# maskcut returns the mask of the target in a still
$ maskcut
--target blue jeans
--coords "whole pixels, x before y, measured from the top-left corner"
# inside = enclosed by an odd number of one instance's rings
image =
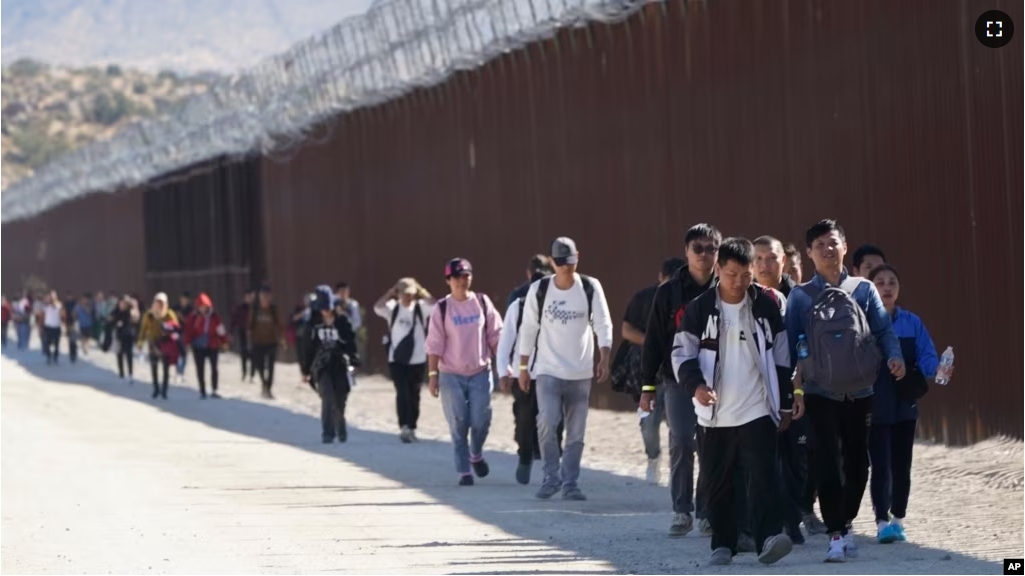
[[[29,346],[30,332],[30,326],[28,322],[20,322],[15,325],[17,340],[17,347],[20,349],[25,349]]]
[[[665,416],[665,392],[668,385],[662,385],[657,388],[655,409],[646,417],[640,421],[640,428],[646,454],[649,459],[656,459],[660,457],[661,451],[660,441],[661,439],[660,432],[661,424]]]
[[[470,462],[482,459],[483,446],[489,433],[492,417],[491,397],[492,387],[492,374],[490,368],[470,377],[443,372],[439,376],[440,397],[444,414],[448,423],[454,448],[455,467],[458,474],[465,475],[470,474]]]
[[[547,375],[538,375],[536,381],[538,405],[538,433],[544,473],[543,485],[551,487],[561,487],[565,489],[576,487],[579,478],[589,404],[589,396],[592,380],[565,380]],[[561,421],[564,427],[565,441],[560,464],[560,455],[557,431]]]
[[[704,518],[704,507],[700,493],[695,507],[694,464],[694,457],[696,449],[695,437],[697,425],[697,419],[692,400],[693,396],[685,391],[682,385],[674,380],[663,382],[659,390],[665,390],[665,407],[669,429],[670,473],[670,490],[674,513],[693,513],[696,518]]]

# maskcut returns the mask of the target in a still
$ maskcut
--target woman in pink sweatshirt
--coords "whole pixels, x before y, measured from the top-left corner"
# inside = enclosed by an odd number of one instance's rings
[[[489,431],[492,416],[491,403],[492,381],[491,360],[497,350],[503,320],[488,296],[471,291],[472,267],[466,259],[455,258],[445,266],[445,275],[451,294],[438,302],[431,315],[426,343],[428,358],[428,380],[430,393],[436,397],[440,395],[454,446],[455,461],[460,486],[473,486],[473,473],[482,478],[489,473],[489,467],[483,457],[483,446]]]

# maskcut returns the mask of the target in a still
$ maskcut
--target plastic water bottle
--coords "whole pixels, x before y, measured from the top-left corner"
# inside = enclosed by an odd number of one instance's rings
[[[809,355],[809,349],[805,334],[801,334],[798,338],[796,345],[796,351],[798,359],[806,359]]]
[[[946,385],[950,382],[954,361],[954,352],[952,346],[948,346],[941,356],[935,379],[936,384],[941,385]]]

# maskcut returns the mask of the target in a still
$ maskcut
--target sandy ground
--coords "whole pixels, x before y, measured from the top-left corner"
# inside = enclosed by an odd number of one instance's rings
[[[539,501],[532,497],[540,477],[537,466],[531,487],[516,485],[510,398],[494,395],[494,423],[486,451],[493,473],[470,489],[456,486],[446,428],[438,401],[425,394],[419,444],[405,445],[398,442],[391,384],[378,377],[361,377],[349,404],[350,442],[326,446],[319,443],[318,401],[311,389],[298,383],[294,365],[279,366],[276,401],[260,400],[256,384],[240,383],[237,357],[222,358],[222,400],[199,400],[194,386],[172,387],[169,401],[151,401],[149,383],[129,384],[112,375],[113,357],[94,353],[75,366],[47,367],[36,349],[0,359],[2,382],[2,572],[7,573],[489,573],[493,574],[598,573],[976,573],[999,574],[1001,558],[1023,556],[1023,447],[1021,442],[995,439],[962,450],[924,444],[916,446],[913,490],[907,527],[910,543],[884,546],[874,543],[868,495],[856,528],[862,536],[860,559],[841,565],[824,566],[825,536],[817,536],[774,567],[764,568],[751,554],[738,556],[732,568],[707,568],[709,540],[696,534],[673,541],[664,535],[670,519],[668,489],[643,483],[644,457],[635,414],[591,411],[581,485],[590,498],[587,502]]]

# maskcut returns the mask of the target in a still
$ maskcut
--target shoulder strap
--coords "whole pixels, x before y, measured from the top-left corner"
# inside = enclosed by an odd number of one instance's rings
[[[849,295],[853,297],[853,294],[856,289],[862,282],[862,278],[853,276],[848,276],[848,278],[842,282],[839,288],[846,292]]]
[[[447,297],[439,301],[437,305],[440,311],[441,322],[443,326],[444,325],[447,309]]]
[[[482,311],[482,323],[483,333],[486,340],[487,334],[487,325],[489,313],[487,299],[483,293],[477,293],[477,298]]]
[[[543,317],[543,312],[544,304],[548,288],[551,280],[551,276],[547,276],[539,280],[539,284],[536,292],[536,296],[538,313],[538,319],[539,327]]]
[[[584,290],[588,305],[588,320],[593,321],[593,309],[594,287],[592,280],[589,276],[581,274],[580,276],[582,281]]]
[[[398,312],[399,312],[400,303],[397,299],[395,302],[396,303],[392,310],[389,323],[389,331],[393,326],[397,319]],[[419,310],[419,306],[416,306],[418,312]]]
[[[413,312],[414,318],[414,329],[418,319],[421,325],[424,325],[424,323],[422,315],[421,300],[418,299],[414,301],[414,308]],[[393,318],[392,322],[394,323],[395,316],[393,312]]]

